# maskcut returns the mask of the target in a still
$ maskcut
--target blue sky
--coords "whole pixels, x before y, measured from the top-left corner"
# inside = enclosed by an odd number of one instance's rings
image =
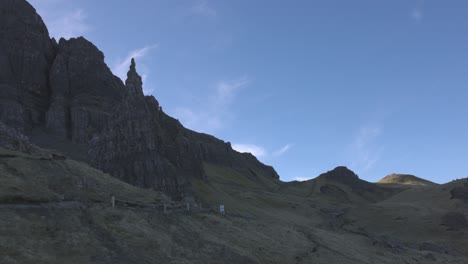
[[[275,167],[284,181],[312,178],[339,165],[346,165],[367,181],[375,181],[390,173],[410,173],[440,183],[468,176],[468,2],[464,0],[441,1],[437,0],[312,0],[308,1],[192,0],[151,1],[141,0],[124,1],[108,0],[30,0],[45,21],[52,36],[66,38],[83,35],[99,47],[106,55],[106,62],[116,75],[124,77],[131,57],[136,57],[137,69],[144,78],[145,93],[154,95],[162,105],[164,111],[178,119],[189,128],[214,135],[233,144],[237,150],[252,152],[262,161]]]

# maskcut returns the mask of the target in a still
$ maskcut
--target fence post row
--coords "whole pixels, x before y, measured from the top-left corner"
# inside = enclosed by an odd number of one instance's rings
[[[116,199],[114,195],[112,195],[111,198],[111,204],[112,208],[115,208],[117,199]],[[223,205],[219,205],[219,214],[224,215],[225,215],[225,206]],[[163,204],[164,212],[164,214],[167,214],[168,205],[167,204]],[[186,203],[186,208],[187,212],[190,212],[190,203]],[[144,203],[132,202],[120,200],[119,201],[145,205]],[[158,208],[157,205],[153,204],[151,204],[151,207],[154,208]],[[202,205],[202,203],[198,203],[200,204],[198,205],[200,210],[203,208]],[[197,205],[194,206],[197,207]],[[147,203],[146,205],[148,205]]]

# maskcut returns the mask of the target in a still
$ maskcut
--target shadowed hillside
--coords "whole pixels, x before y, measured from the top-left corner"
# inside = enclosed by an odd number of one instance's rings
[[[50,38],[46,27],[32,6],[26,0],[1,0],[0,8],[0,264],[21,263],[94,263],[317,263],[384,264],[449,263],[468,264],[468,178],[440,185],[409,175],[400,174],[387,176],[378,183],[364,181],[346,167],[340,166],[306,182],[282,182],[273,167],[264,165],[255,156],[234,151],[230,143],[185,128],[175,119],[165,113],[156,98],[144,95],[142,79],[132,59],[125,83],[111,73],[104,61],[104,54],[83,37],[57,41]]]

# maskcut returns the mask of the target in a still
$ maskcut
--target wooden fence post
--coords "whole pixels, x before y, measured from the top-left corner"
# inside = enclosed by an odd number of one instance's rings
[[[219,210],[221,215],[225,215],[225,210],[224,205],[220,205]]]

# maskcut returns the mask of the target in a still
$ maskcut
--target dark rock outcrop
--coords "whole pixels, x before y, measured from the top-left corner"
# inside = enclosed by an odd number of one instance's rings
[[[165,191],[173,196],[181,197],[190,194],[190,181],[194,178],[204,179],[204,163],[211,163],[221,166],[227,166],[240,171],[262,177],[279,178],[274,169],[261,163],[252,154],[242,154],[233,150],[230,144],[208,135],[194,132],[185,128],[176,120],[163,112],[157,100],[152,96],[144,96],[142,87],[143,83],[136,69],[136,62],[132,60],[125,85],[118,77],[114,76],[104,61],[104,55],[92,43],[81,37],[68,40],[60,39],[59,43],[50,38],[46,27],[31,5],[24,0],[1,0],[0,8],[0,121],[15,131],[30,137],[31,141],[41,147],[57,149],[66,155],[87,162],[129,183],[146,188],[153,188]]]
[[[1,122],[0,123],[0,147],[11,150],[19,151],[23,152],[30,153],[38,152],[39,148],[30,143],[28,138],[21,133],[15,129],[8,126]]]
[[[21,132],[30,130],[34,126],[41,124],[48,106],[49,95],[48,76],[49,68],[54,56],[53,42],[49,36],[48,31],[41,18],[30,4],[23,0],[1,0],[0,5],[0,118],[5,124],[13,127]]]
[[[120,103],[124,94],[124,86],[121,80],[113,74],[104,62],[104,55],[90,42],[81,37],[69,40],[61,39],[58,45],[56,56],[50,71],[50,86],[51,90],[50,105],[46,115],[46,127],[49,132],[71,140],[78,143],[87,143],[95,133],[102,131],[113,110],[114,106]]]
[[[100,135],[96,135],[91,141],[89,155],[93,165],[127,182],[140,186],[162,189],[174,196],[190,193],[190,179],[195,178],[204,179],[204,162],[207,162],[230,167],[241,170],[255,170],[266,177],[279,178],[272,168],[259,163],[252,155],[238,153],[231,148],[230,144],[217,139],[211,136],[194,132],[185,128],[176,120],[165,114],[161,109],[157,100],[152,96],[143,96],[141,78],[136,71],[136,66],[133,58],[126,82],[126,91],[122,103],[117,106],[106,128]]]

